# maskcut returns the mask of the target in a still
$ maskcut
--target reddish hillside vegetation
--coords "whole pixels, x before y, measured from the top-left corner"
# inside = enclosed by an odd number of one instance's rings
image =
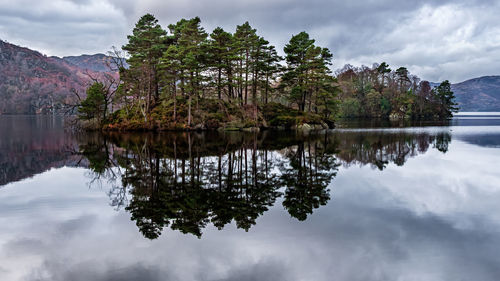
[[[95,77],[99,76],[104,69],[105,56],[101,54],[92,56],[72,57],[68,59],[53,57],[48,57],[36,51],[14,45],[0,40],[0,114],[47,114],[60,112],[65,104],[70,103],[74,97],[73,90],[83,93],[90,80],[87,72]]]

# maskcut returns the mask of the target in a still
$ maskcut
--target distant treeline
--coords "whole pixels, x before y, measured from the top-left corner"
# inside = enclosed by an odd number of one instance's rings
[[[110,129],[207,129],[214,128],[236,129],[261,127],[310,128],[332,128],[336,117],[448,118],[454,110],[453,94],[447,80],[433,91],[428,83],[410,75],[406,67],[391,71],[385,62],[371,68],[363,67],[359,69],[347,66],[335,76],[330,69],[333,54],[326,48],[317,46],[305,31],[293,36],[284,48],[285,57],[279,56],[275,47],[257,33],[248,22],[237,26],[235,33],[229,33],[218,27],[208,34],[201,25],[200,18],[184,19],[168,26],[168,32],[159,25],[157,19],[150,13],[140,18],[128,39],[128,43],[123,46],[128,67],[121,66],[122,60],[117,58],[120,80],[97,81],[88,89],[86,100],[80,100],[78,111],[81,119],[93,121],[94,125]],[[115,50],[114,55],[119,58],[124,57],[120,51]]]
[[[392,71],[384,61],[380,64],[374,64],[371,68],[364,66],[358,68],[347,65],[337,72],[337,77],[340,88],[339,98],[341,115],[345,117],[390,117],[399,119],[403,118],[414,119],[445,119],[451,117],[453,112],[458,112],[449,80],[444,81],[434,89],[428,81],[421,81],[416,75],[411,75],[405,66]]]

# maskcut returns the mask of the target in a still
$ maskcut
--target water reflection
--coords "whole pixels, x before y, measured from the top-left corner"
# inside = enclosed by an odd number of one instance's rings
[[[77,159],[71,155],[73,150],[77,149],[75,139],[70,134],[66,134],[63,129],[63,121],[61,118],[44,116],[45,117],[23,116],[1,116],[0,121],[0,187],[9,183],[25,179],[49,170],[51,168],[57,168],[65,166],[75,166]]]
[[[63,131],[60,119],[4,118],[0,123],[2,129],[12,133],[0,139],[0,186],[29,177],[55,167],[69,166],[86,168],[89,188],[104,184],[111,186],[108,192],[110,203],[117,211],[123,209],[129,212],[143,236],[150,239],[157,239],[166,227],[185,233],[201,237],[203,229],[210,223],[220,229],[233,222],[240,228],[247,231],[256,224],[256,220],[279,201],[283,208],[295,219],[303,221],[317,209],[329,202],[334,181],[340,166],[367,165],[382,171],[391,163],[402,167],[410,158],[425,153],[430,147],[446,154],[451,138],[450,130],[445,127],[435,130],[362,130],[350,129],[324,133],[298,133],[265,131],[258,133],[242,133],[238,132],[174,133],[153,134],[149,133],[71,134]]]
[[[368,280],[499,280],[500,220],[498,205],[500,198],[500,175],[498,171],[500,126],[485,122],[480,126],[341,129],[325,134],[302,135],[266,132],[255,134],[166,134],[72,135],[64,132],[58,120],[18,117],[17,122],[3,116],[0,120],[0,162],[4,185],[0,189],[0,280],[299,280]]]
[[[303,134],[265,131],[261,133],[215,133],[119,134],[85,134],[77,137],[79,150],[74,153],[82,157],[82,163],[88,163],[90,186],[104,181],[113,186],[108,193],[112,207],[123,208],[130,213],[139,230],[146,238],[153,239],[158,238],[165,227],[201,237],[203,229],[210,223],[220,229],[234,221],[237,227],[248,231],[255,224],[257,219],[280,199],[284,208],[293,218],[303,221],[316,209],[330,201],[330,188],[340,165],[369,165],[382,171],[390,162],[402,166],[409,158],[425,152],[431,147],[443,152],[447,151],[452,137],[447,131],[440,131],[435,133],[404,131],[387,132],[383,131],[362,132],[358,131],[342,131],[326,134]]]

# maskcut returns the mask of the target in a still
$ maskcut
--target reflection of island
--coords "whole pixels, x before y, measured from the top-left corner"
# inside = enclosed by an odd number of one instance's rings
[[[427,151],[430,145],[446,153],[450,137],[447,133],[432,134],[428,133],[392,132],[341,131],[331,134],[317,134],[303,135],[282,132],[242,133],[209,133],[127,134],[86,135],[79,139],[79,154],[88,159],[93,180],[105,179],[114,183],[109,195],[113,206],[124,206],[145,237],[152,239],[159,237],[164,226],[200,237],[205,226],[210,223],[220,229],[234,220],[237,227],[247,230],[256,223],[256,219],[261,215],[281,197],[283,206],[293,217],[303,221],[317,208],[327,203],[330,198],[328,186],[336,175],[339,165],[369,164],[382,170],[390,161],[402,166],[408,158]]]
[[[345,166],[349,166],[355,164],[367,165],[368,164],[381,170],[385,168],[387,164],[392,163],[401,166],[410,158],[427,151],[430,145],[444,153],[448,151],[448,146],[451,141],[451,135],[447,132],[432,133],[426,132],[415,133],[409,132],[403,130],[391,132],[381,130],[367,131],[348,131],[335,132],[331,137],[339,140],[339,151],[337,155],[342,161]]]
[[[228,134],[198,134],[194,133],[160,135],[119,135],[95,136],[82,142],[80,154],[88,158],[94,177],[98,178],[104,175],[113,176],[120,172],[121,181],[110,193],[114,205],[125,205],[145,237],[152,239],[158,237],[164,227],[168,226],[175,230],[200,236],[203,229],[209,222],[220,229],[234,220],[238,228],[248,229],[255,224],[256,219],[273,205],[278,197],[284,196],[283,204],[292,216],[302,220],[316,208],[325,204],[329,198],[328,185],[335,175],[338,165],[334,156],[326,151],[328,138],[313,142],[304,137],[287,135],[251,134],[232,133]],[[130,202],[124,203],[127,193],[131,194]]]
[[[87,168],[91,183],[108,182],[112,185],[109,195],[113,206],[129,211],[141,232],[148,238],[157,238],[165,226],[200,237],[204,227],[208,224],[221,228],[234,221],[237,227],[247,230],[256,223],[256,219],[278,200],[289,214],[299,220],[305,220],[314,210],[327,203],[330,198],[329,186],[336,174],[339,166],[366,165],[383,170],[390,162],[401,166],[410,158],[434,148],[446,153],[451,137],[447,132],[392,130],[337,130],[327,134],[302,134],[266,131],[259,133],[219,133],[213,132],[195,133],[133,134],[91,134],[73,135],[63,132],[61,119],[36,117],[27,117],[23,120],[3,118],[0,124],[0,130],[10,133],[0,135],[0,186],[15,181],[21,180],[52,168],[67,166],[78,166]]]

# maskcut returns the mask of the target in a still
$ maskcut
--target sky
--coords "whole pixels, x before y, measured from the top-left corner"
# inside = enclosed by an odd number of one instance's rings
[[[113,46],[122,46],[140,16],[146,13],[153,13],[164,28],[182,18],[200,17],[205,28],[209,33],[218,25],[233,33],[236,26],[247,21],[263,36],[281,51],[292,35],[306,30],[320,47],[328,47],[334,55],[333,70],[341,68],[346,64],[370,66],[374,63],[385,61],[394,68],[404,66],[423,79],[437,82],[447,79],[455,83],[479,76],[500,74],[500,0],[423,0],[419,1],[381,0],[350,1],[338,0],[133,0],[0,0],[0,39],[37,50],[47,55],[61,56],[100,53],[106,53]]]

